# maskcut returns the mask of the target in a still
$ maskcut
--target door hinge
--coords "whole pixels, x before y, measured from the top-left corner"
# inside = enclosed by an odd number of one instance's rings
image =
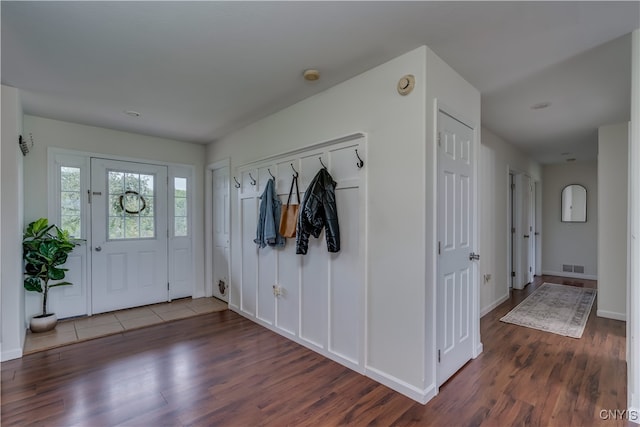
[[[167,289],[169,292],[170,288],[170,284],[168,281],[167,285]]]
[[[88,202],[90,205],[91,203],[91,191],[89,190],[87,190]]]
[[[437,142],[440,147],[441,145],[441,132],[438,132],[437,135]]]
[[[511,233],[514,234],[515,234],[516,230],[515,227],[512,227],[511,229]]]
[[[438,363],[442,362],[441,361],[441,351],[442,350],[438,349],[438,353],[437,355],[438,359]]]
[[[438,253],[440,256],[441,252],[441,243],[442,242],[438,241]]]
[[[529,267],[529,271],[532,272],[532,267]]]
[[[511,272],[511,277],[515,277],[516,275],[514,271]]]

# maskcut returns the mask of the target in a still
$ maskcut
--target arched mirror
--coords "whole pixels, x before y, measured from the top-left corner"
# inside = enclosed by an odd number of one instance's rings
[[[577,184],[572,184],[563,188],[561,196],[561,218],[562,222],[587,222],[587,192],[584,186]]]

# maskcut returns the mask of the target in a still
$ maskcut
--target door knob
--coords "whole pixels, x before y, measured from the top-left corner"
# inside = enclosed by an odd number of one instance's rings
[[[531,235],[525,235],[522,237],[527,238],[531,237],[529,236]]]
[[[100,252],[102,250],[101,246],[97,246],[96,248],[95,246],[95,251],[98,252]]]
[[[473,261],[474,260],[478,260],[480,259],[480,255],[472,252],[471,254],[470,252],[469,259]]]

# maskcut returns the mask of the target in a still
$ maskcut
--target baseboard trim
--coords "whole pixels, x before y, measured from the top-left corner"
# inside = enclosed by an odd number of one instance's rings
[[[543,275],[548,275],[564,277],[591,280],[596,280],[598,279],[596,275],[591,275],[566,272],[544,271],[543,270]]]
[[[621,313],[607,311],[598,309],[597,312],[597,316],[600,317],[616,320],[623,321],[627,322],[627,318],[625,314]]]
[[[324,348],[319,347],[299,336],[275,327],[271,324],[265,322],[256,317],[244,312],[235,306],[229,305],[229,309],[253,322],[309,349],[314,352],[346,367],[357,373],[364,375],[390,388],[395,391],[408,397],[422,404],[426,404],[430,400],[437,395],[437,389],[434,384],[423,390],[393,376],[370,366],[364,366],[364,368],[355,361],[348,360],[348,359],[331,352]],[[478,354],[483,350],[481,346]]]
[[[422,390],[395,377],[370,366],[365,366],[365,375],[370,378],[424,405],[434,397],[437,395],[437,390],[434,384]]]
[[[507,292],[507,294],[503,296],[480,311],[480,317],[484,316],[504,302],[509,298],[509,294]]]
[[[23,350],[21,348],[18,348],[14,349],[5,351],[3,350],[0,357],[0,361],[4,362],[10,360],[21,358],[22,358],[23,354]]]
[[[481,354],[482,354],[483,350],[483,343],[479,343],[472,358],[475,359]]]

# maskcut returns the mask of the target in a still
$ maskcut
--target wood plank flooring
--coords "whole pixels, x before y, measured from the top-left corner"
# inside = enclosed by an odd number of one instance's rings
[[[440,394],[426,405],[421,405],[371,380],[320,356],[229,311],[208,314],[41,352],[2,364],[1,426],[47,425],[52,426],[331,426],[337,425],[424,426],[598,426],[635,425],[625,420],[601,419],[601,410],[624,410],[626,404],[625,323],[596,317],[594,307],[582,338],[578,340],[500,322],[500,318],[543,281],[562,283],[562,279],[544,276],[522,291],[515,291],[509,300],[484,317],[481,322],[484,352],[441,387]],[[573,280],[575,285],[594,286],[595,282]]]

